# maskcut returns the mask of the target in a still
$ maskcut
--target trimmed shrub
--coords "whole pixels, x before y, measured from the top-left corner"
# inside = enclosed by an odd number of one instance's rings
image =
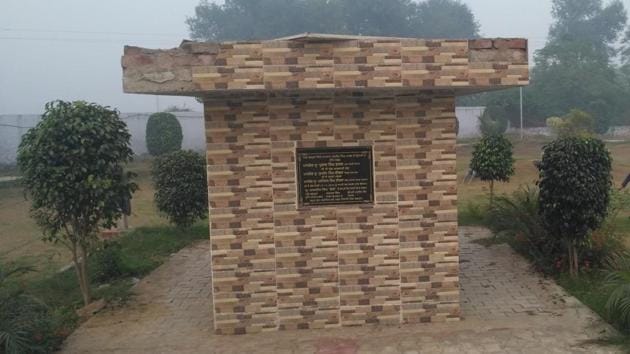
[[[470,168],[481,180],[490,182],[490,199],[492,203],[494,193],[494,181],[501,181],[507,182],[514,173],[514,162],[512,150],[512,144],[508,139],[501,135],[491,135],[483,137],[475,146],[470,164]]]
[[[207,216],[208,207],[206,169],[205,159],[198,153],[191,151],[177,151],[161,157],[155,160],[152,171],[155,188],[155,202],[158,210],[166,215],[170,222],[178,226],[187,227],[193,224],[197,219],[201,219]]]
[[[165,112],[153,114],[149,117],[146,128],[146,143],[149,153],[153,156],[159,156],[180,150],[182,145],[183,137],[181,126],[175,115]]]
[[[540,189],[539,199],[540,213],[543,224],[548,234],[563,241],[568,252],[569,268],[572,275],[576,275],[579,268],[579,256],[578,249],[582,247],[589,234],[601,226],[609,210],[610,190],[612,185],[611,172],[611,159],[610,154],[602,141],[598,139],[585,137],[568,137],[557,139],[543,148],[543,158],[538,166],[540,173],[538,184]]]

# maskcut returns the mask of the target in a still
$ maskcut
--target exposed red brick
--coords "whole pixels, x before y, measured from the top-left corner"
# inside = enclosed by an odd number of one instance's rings
[[[528,41],[525,39],[512,39],[510,42],[510,48],[513,49],[528,49]]]
[[[494,41],[494,48],[499,49],[527,49],[527,40],[525,39],[497,39],[495,40]]]
[[[470,40],[469,43],[469,48],[472,49],[492,49],[493,47],[493,41],[490,39],[478,39],[476,40]]]

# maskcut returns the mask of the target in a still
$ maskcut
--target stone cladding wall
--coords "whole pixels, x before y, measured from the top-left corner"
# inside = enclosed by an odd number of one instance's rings
[[[393,324],[457,320],[459,316],[455,109],[453,92],[413,92],[329,91],[305,93],[270,92],[244,95],[235,94],[205,99],[205,105],[215,327],[218,334],[240,334],[274,330],[324,328],[361,325],[369,323]],[[297,202],[295,150],[302,147],[337,147],[342,146],[372,146],[374,154],[375,204],[369,205],[319,207],[300,207]]]

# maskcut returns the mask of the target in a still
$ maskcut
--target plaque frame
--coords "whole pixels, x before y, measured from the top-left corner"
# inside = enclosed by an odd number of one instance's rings
[[[297,204],[298,208],[326,207],[356,205],[373,206],[375,202],[374,155],[372,144],[367,146],[339,147],[308,147],[296,148],[295,152],[296,170],[296,186]],[[361,201],[338,201],[326,203],[305,203],[303,198],[304,194],[304,185],[301,179],[302,174],[301,167],[301,163],[302,155],[306,153],[321,153],[323,152],[355,152],[368,153],[369,164],[368,179],[368,197]]]

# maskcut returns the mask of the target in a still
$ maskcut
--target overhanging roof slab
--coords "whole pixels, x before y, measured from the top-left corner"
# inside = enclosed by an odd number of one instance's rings
[[[303,34],[276,40],[214,43],[184,41],[178,48],[162,50],[126,46],[122,59],[124,92],[131,93],[196,96],[205,97],[233,92],[290,91],[380,90],[397,91],[420,90],[446,90],[458,95],[528,85],[529,77],[527,39],[434,40],[405,38],[369,37],[316,34]]]

